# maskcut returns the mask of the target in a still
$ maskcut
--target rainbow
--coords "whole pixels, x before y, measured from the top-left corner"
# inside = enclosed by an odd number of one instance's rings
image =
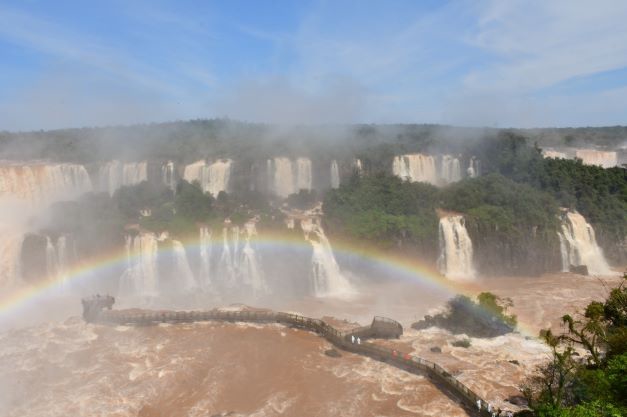
[[[333,239],[333,251],[339,258],[346,256],[368,261],[383,269],[386,273],[414,283],[427,286],[444,292],[451,295],[460,294],[473,295],[481,290],[476,283],[467,283],[448,280],[434,268],[426,263],[410,256],[391,253],[366,245],[358,244],[352,241]],[[129,261],[128,256],[123,247],[90,259],[73,266],[63,277],[47,280],[40,283],[21,287],[9,292],[4,296],[0,296],[0,317],[37,303],[40,298],[52,294],[63,285],[83,281],[97,275],[113,274],[126,266]],[[269,231],[264,231],[260,234],[252,237],[251,241],[258,249],[279,251],[284,249],[311,250],[311,245],[305,241],[300,233],[284,233]],[[187,253],[200,249],[200,239],[196,236],[181,239]],[[173,250],[171,245],[159,245],[158,255],[171,255]],[[211,245],[217,247],[222,245],[221,238],[212,241]]]

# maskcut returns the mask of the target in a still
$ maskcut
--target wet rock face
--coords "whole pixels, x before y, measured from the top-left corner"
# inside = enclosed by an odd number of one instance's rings
[[[47,275],[46,254],[46,239],[44,236],[33,234],[28,234],[24,239],[22,246],[21,259],[20,258],[21,265],[22,279],[28,283],[38,283],[45,279]]]

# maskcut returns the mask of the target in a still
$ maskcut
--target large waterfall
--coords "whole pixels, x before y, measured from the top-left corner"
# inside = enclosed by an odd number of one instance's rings
[[[251,239],[257,235],[256,226],[254,222],[250,221],[245,224],[244,230],[245,234],[245,242],[242,250],[240,263],[238,268],[243,284],[250,287],[253,291],[254,295],[258,295],[267,292],[268,289],[265,280],[263,271],[258,254],[251,244]]]
[[[159,292],[158,259],[158,240],[155,234],[151,233],[142,233],[135,236],[126,236],[125,241],[125,246],[127,262],[127,268],[121,278],[120,287],[120,293],[123,295],[138,295],[144,297],[152,297],[157,296]]]
[[[542,155],[544,158],[563,159],[568,159],[566,153],[554,150],[548,150],[548,149],[542,151]]]
[[[332,160],[330,170],[331,184],[331,188],[335,189],[339,188],[340,184],[339,168],[336,160]]]
[[[7,165],[0,165],[0,198],[6,197],[14,199],[26,201],[31,204],[36,205],[43,203],[49,203],[60,199],[73,198],[81,194],[92,190],[92,183],[86,170],[82,165],[70,164],[50,164],[38,163],[26,164],[12,163]]]
[[[448,278],[456,280],[464,280],[473,279],[476,274],[473,264],[473,250],[472,243],[465,226],[464,218],[459,215],[453,216],[441,217],[439,224],[439,237],[440,255],[438,261],[438,265],[440,272]]]
[[[161,169],[162,183],[167,187],[174,191],[176,189],[177,181],[176,172],[174,162],[169,161],[162,165]]]
[[[15,228],[8,226],[2,226],[0,229],[0,288],[7,288],[15,286],[19,284],[21,279],[21,260],[22,248],[24,237],[24,233],[19,228]]]
[[[181,242],[177,240],[172,240],[172,246],[174,254],[175,266],[175,280],[178,289],[187,292],[192,290],[197,287],[195,278],[188,261],[185,248]]]
[[[148,179],[147,162],[139,162],[123,163],[114,159],[102,165],[99,170],[99,190],[106,191],[111,195],[118,189],[124,186],[129,186],[138,184]]]
[[[617,153],[613,151],[602,151],[591,149],[577,149],[576,152],[576,158],[581,159],[584,164],[589,165],[595,165],[600,166],[604,168],[609,168],[617,166]]]
[[[279,197],[285,197],[296,192],[296,189],[294,179],[294,173],[291,160],[283,157],[278,157],[271,160],[269,160],[268,166],[269,172],[268,176],[271,182],[272,191]]]
[[[438,183],[438,178],[436,168],[435,159],[433,156],[418,154],[410,154],[406,155],[396,156],[393,161],[393,174],[403,179],[413,182],[425,182],[437,185]]]
[[[461,174],[461,165],[459,159],[449,155],[443,155],[441,159],[441,171],[440,177],[443,183],[447,184],[455,182],[460,181],[462,177]]]
[[[302,219],[301,224],[305,239],[312,245],[313,250],[311,262],[312,262],[312,270],[311,274],[314,292],[316,296],[323,297],[327,296],[336,297],[348,296],[353,290],[347,278],[341,272],[334,255],[331,245],[322,228],[317,222],[311,219]]]
[[[291,194],[297,193],[301,190],[311,191],[313,182],[312,165],[310,158],[297,158],[295,162],[285,157],[277,157],[267,161],[267,176],[270,191],[276,195],[284,198]]]
[[[57,238],[56,243],[49,237],[46,238],[46,266],[48,279],[60,282],[62,286],[68,285],[68,281],[69,266],[71,261],[75,260],[76,254],[75,252],[74,241],[63,235]]]
[[[297,177],[296,175],[297,183],[297,187],[296,192],[301,190],[305,190],[310,191],[312,188],[312,167],[311,160],[307,158],[298,158],[296,162],[297,166]]]
[[[590,274],[601,275],[606,275],[611,274],[611,270],[605,258],[601,249],[597,244],[594,230],[591,225],[586,222],[585,218],[576,212],[568,212],[562,219],[561,233],[559,234],[563,271],[568,271],[571,265],[575,266],[586,265]]]
[[[480,174],[480,161],[474,156],[470,158],[469,165],[467,169],[467,173],[468,177],[473,178],[477,178]]]
[[[208,165],[203,159],[185,167],[183,177],[188,182],[198,181],[203,191],[208,192],[216,198],[221,191],[229,192],[229,186],[232,164],[232,160],[228,159],[222,159]]]

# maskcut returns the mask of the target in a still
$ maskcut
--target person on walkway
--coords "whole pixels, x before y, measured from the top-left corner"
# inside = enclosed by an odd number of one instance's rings
[[[361,340],[360,337],[357,337],[357,344],[360,345],[361,344]]]
[[[492,407],[490,403],[487,404],[487,409],[488,413],[491,413],[492,409]]]
[[[476,402],[477,406],[479,411],[481,411],[481,407],[482,403],[480,399],[479,398]]]
[[[355,336],[353,335],[351,335],[351,340],[354,345],[355,342]]]

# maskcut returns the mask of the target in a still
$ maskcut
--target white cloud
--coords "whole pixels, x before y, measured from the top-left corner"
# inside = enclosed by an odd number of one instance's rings
[[[501,1],[493,0],[486,3],[486,7],[480,11],[476,30],[469,39],[471,43],[494,55],[497,62],[485,68],[473,71],[465,79],[465,87],[470,90],[499,92],[504,91],[531,92],[577,77],[586,76],[627,66],[627,2],[622,1],[604,0],[594,3],[569,0],[541,1]]]

